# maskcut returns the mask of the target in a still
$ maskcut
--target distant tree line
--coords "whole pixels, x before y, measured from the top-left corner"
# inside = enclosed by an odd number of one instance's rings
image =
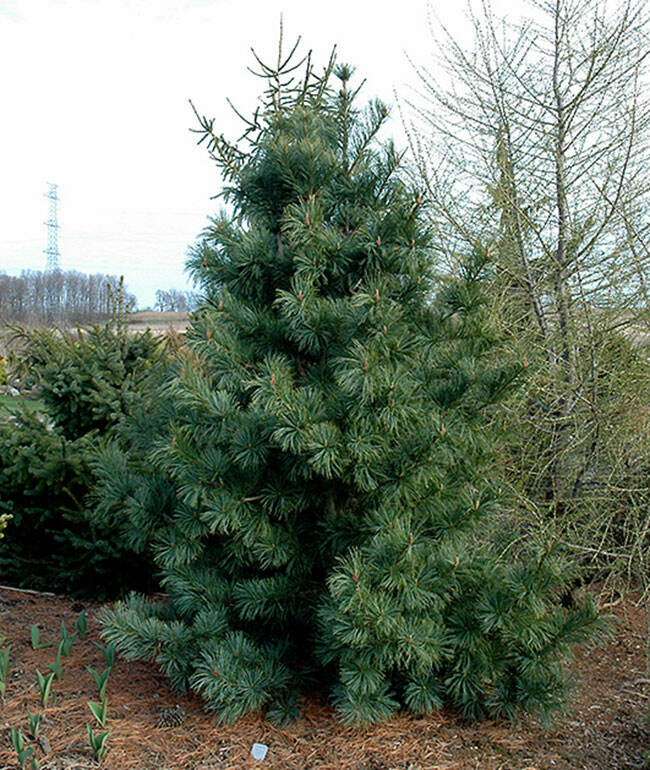
[[[114,275],[96,274],[89,275],[76,271],[39,271],[25,270],[18,276],[10,276],[0,272],[0,314],[6,321],[23,323],[38,322],[71,322],[76,323],[98,320],[111,314],[114,304],[113,299],[120,289],[120,278]],[[136,297],[126,291],[123,304],[130,310],[135,310],[137,303]]]
[[[161,312],[190,312],[197,308],[198,300],[198,295],[193,292],[174,289],[157,290],[154,309]]]

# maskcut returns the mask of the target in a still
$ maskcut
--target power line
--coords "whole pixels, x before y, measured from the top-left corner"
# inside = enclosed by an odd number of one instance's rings
[[[59,269],[59,259],[60,253],[58,247],[58,193],[56,184],[48,183],[48,191],[45,195],[49,200],[49,215],[48,220],[44,223],[47,227],[47,248],[43,251],[46,255],[46,271],[54,271]]]

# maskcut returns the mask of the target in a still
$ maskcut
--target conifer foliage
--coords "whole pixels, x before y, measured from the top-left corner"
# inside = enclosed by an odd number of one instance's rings
[[[263,104],[237,145],[214,133],[213,121],[201,118],[201,134],[224,177],[231,213],[215,217],[188,262],[206,297],[188,332],[188,353],[164,394],[174,413],[152,439],[153,451],[140,471],[151,488],[154,475],[167,501],[162,510],[151,505],[152,544],[170,602],[153,603],[136,596],[104,612],[104,633],[127,658],[155,659],[177,688],[193,688],[220,717],[231,720],[260,708],[278,722],[296,715],[305,688],[326,691],[347,721],[374,722],[403,707],[421,714],[448,704],[468,715],[514,715],[519,709],[552,712],[564,695],[561,657],[599,623],[593,605],[564,609],[556,602],[564,571],[550,548],[516,562],[500,559],[480,537],[498,504],[499,488],[491,469],[496,443],[490,427],[491,408],[517,381],[525,365],[501,349],[485,317],[480,289],[487,256],[479,254],[458,276],[443,278],[432,261],[424,204],[401,170],[402,155],[378,137],[389,111],[377,100],[359,109],[351,69],[333,61],[317,76],[309,58],[297,65],[294,51],[272,67],[259,62],[267,87]],[[119,454],[105,458],[105,495],[121,468]],[[141,505],[124,525],[137,530],[144,522]]]
[[[0,542],[0,575],[3,583],[97,598],[122,596],[127,590],[153,588],[151,560],[135,557],[130,544],[120,537],[119,526],[107,517],[101,523],[92,510],[88,499],[97,480],[92,468],[98,444],[109,440],[126,412],[135,411],[153,387],[149,383],[162,377],[169,367],[165,343],[147,331],[128,335],[124,310],[116,305],[115,318],[109,322],[76,331],[55,328],[35,329],[12,327],[20,351],[15,369],[24,385],[33,385],[40,399],[33,411],[16,399],[18,405],[0,416],[0,530],[7,515],[11,522]]]

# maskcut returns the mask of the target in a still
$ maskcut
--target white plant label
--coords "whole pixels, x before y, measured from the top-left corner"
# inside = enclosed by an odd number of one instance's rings
[[[266,756],[268,749],[266,745],[258,743],[254,743],[252,747],[251,753],[253,757],[258,760],[263,760]]]

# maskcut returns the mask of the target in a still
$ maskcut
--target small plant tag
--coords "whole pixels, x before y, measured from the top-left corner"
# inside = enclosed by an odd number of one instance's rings
[[[252,747],[251,753],[254,759],[259,760],[265,759],[268,750],[268,746],[258,743],[254,743]]]

